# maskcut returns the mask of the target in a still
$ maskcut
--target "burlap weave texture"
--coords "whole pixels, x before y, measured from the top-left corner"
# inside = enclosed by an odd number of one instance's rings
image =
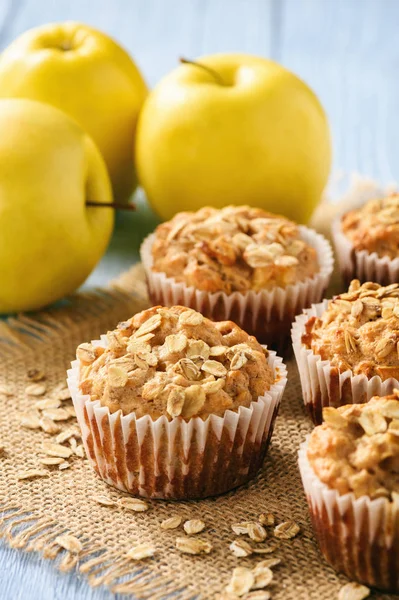
[[[177,600],[216,598],[226,585],[235,566],[254,566],[263,556],[236,559],[228,549],[235,536],[230,527],[233,522],[253,520],[262,512],[273,512],[278,522],[292,519],[300,525],[301,533],[292,541],[279,541],[275,555],[282,558],[281,566],[275,567],[275,578],[270,590],[275,600],[308,599],[329,600],[337,597],[339,587],[347,581],[326,565],[319,553],[311,528],[297,465],[297,449],[313,426],[303,409],[299,380],[294,359],[288,360],[289,378],[270,448],[262,471],[252,483],[226,495],[197,502],[177,502],[153,501],[147,513],[132,513],[121,508],[101,506],[92,498],[101,495],[116,500],[124,494],[106,486],[94,473],[86,460],[74,460],[71,468],[65,471],[49,470],[49,476],[18,482],[17,473],[28,468],[37,468],[41,443],[51,437],[43,432],[23,429],[20,425],[20,413],[27,410],[32,402],[25,394],[27,369],[36,368],[46,372],[49,389],[65,380],[65,373],[79,343],[93,339],[148,305],[141,267],[136,267],[118,281],[118,286],[97,293],[76,295],[68,306],[37,315],[33,318],[21,317],[0,325],[0,383],[16,389],[12,396],[0,396],[0,445],[6,449],[0,461],[0,508],[2,515],[0,532],[12,546],[25,550],[39,550],[62,570],[75,568],[86,574],[89,585],[109,585],[112,591],[129,593],[141,598],[160,600],[172,593]],[[207,526],[201,537],[212,542],[215,550],[208,556],[184,556],[175,549],[175,537],[184,535],[183,530],[162,531],[160,521],[178,514],[184,519],[201,518]],[[149,541],[159,549],[155,557],[138,564],[124,557],[125,552],[136,543]],[[65,531],[81,539],[84,548],[78,559],[60,550],[53,540]],[[374,593],[372,597],[388,599],[393,596]]]

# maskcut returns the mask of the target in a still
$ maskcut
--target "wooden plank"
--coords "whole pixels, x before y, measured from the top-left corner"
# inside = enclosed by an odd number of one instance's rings
[[[7,34],[1,42],[3,46],[8,44],[17,36],[27,29],[48,22],[71,20],[84,22],[111,35],[131,53],[144,73],[147,81],[152,86],[165,74],[177,64],[180,55],[194,56],[199,53],[198,42],[198,27],[201,17],[201,0],[190,2],[182,0],[145,0],[84,0],[62,0],[51,2],[44,0],[27,0],[24,4],[24,8],[8,29]]]
[[[397,114],[399,46],[396,42],[396,26],[399,21],[399,3],[395,0],[351,0],[286,0],[284,4],[283,25],[281,35],[281,59],[284,65],[296,72],[309,83],[319,96],[328,113],[333,133],[335,161],[335,166],[349,171],[355,170],[380,179],[385,182],[399,177],[397,141],[399,133],[399,122]]]
[[[271,56],[275,39],[272,27],[274,23],[275,13],[279,10],[277,2],[270,0],[237,0],[233,3],[226,0],[209,0],[202,4],[199,15],[198,29],[196,35],[200,53],[210,54],[220,52],[235,52],[255,54],[266,56]]]

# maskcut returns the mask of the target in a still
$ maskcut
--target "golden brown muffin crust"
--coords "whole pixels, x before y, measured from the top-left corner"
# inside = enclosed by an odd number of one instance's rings
[[[376,252],[381,257],[386,256],[395,260],[399,255],[399,194],[394,194],[385,198],[368,201],[365,205],[358,209],[352,210],[343,216],[341,223],[343,233],[349,238],[352,243],[355,250],[360,251],[365,250],[370,253]]]
[[[322,360],[327,360],[342,373],[350,369],[354,375],[364,374],[369,378],[378,375],[383,380],[393,377],[399,380],[399,287],[396,283],[385,287],[369,282],[360,285],[359,280],[353,280],[347,293],[341,294],[329,302],[328,308],[321,317],[313,317],[306,323],[306,332],[302,337],[302,343],[315,354],[321,356]]]
[[[365,404],[348,405],[338,408],[328,407],[323,410],[324,423],[314,429],[310,437],[307,452],[309,462],[318,478],[329,487],[337,490],[341,495],[352,491],[358,497],[368,494],[372,499],[382,497],[399,502],[399,389],[394,394],[382,397],[375,397]]]
[[[91,344],[81,344],[76,351],[80,363],[80,389],[83,394],[90,394],[93,400],[98,400],[112,412],[122,409],[123,414],[135,413],[137,417],[149,415],[154,419],[164,415],[169,419],[180,416],[186,419],[197,416],[205,419],[211,414],[223,415],[227,409],[237,411],[240,406],[248,406],[271,387],[274,379],[273,372],[267,361],[268,354],[254,338],[229,321],[214,323],[194,310],[179,306],[167,308],[157,306],[146,310],[119,324],[117,328],[107,334],[108,346],[95,347]]]
[[[171,220],[157,227],[152,251],[154,271],[162,272],[180,282],[211,293],[219,291],[229,294],[235,291],[244,292],[251,290],[271,289],[278,286],[283,288],[314,276],[319,270],[316,250],[305,243],[300,237],[298,226],[284,217],[272,214],[257,208],[229,206],[219,210],[208,207],[203,208],[196,212],[183,212],[178,214]]]

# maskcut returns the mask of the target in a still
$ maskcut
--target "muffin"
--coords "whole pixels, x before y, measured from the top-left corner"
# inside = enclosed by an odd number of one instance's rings
[[[399,390],[395,390],[393,394],[381,397],[373,397],[368,404],[353,404],[338,408],[328,407],[323,410],[324,423],[316,427],[299,451],[299,466],[315,533],[321,550],[325,558],[334,568],[350,577],[368,585],[392,592],[399,592]]]
[[[397,282],[399,277],[399,194],[395,193],[380,199],[372,199],[359,208],[352,210],[337,218],[333,225],[333,237],[341,271],[345,281],[349,282],[352,278],[357,278],[362,282],[371,280],[386,285]]]
[[[146,272],[150,297],[153,303],[169,305],[180,304],[193,308],[215,321],[229,319],[263,342],[275,348],[281,348],[286,341],[293,318],[305,307],[320,300],[327,285],[332,271],[333,261],[330,245],[322,236],[281,216],[274,215],[257,208],[229,206],[220,210],[208,207],[195,212],[178,213],[172,220],[162,224],[144,242],[141,249],[142,261]]]
[[[306,309],[303,315],[297,317],[292,330],[293,347],[300,375],[304,401],[315,423],[322,422],[322,407],[327,406],[339,407],[345,404],[367,402],[373,395],[391,393],[394,388],[399,386],[399,287],[397,283],[384,287],[376,283],[368,282],[361,285],[358,280],[353,280],[347,292]]]
[[[98,474],[109,484],[136,495],[159,498],[198,498],[222,493],[243,483],[252,478],[262,464],[272,433],[275,419],[286,382],[286,370],[281,360],[232,322],[212,322],[194,310],[179,306],[168,308],[157,306],[137,314],[97,341],[80,345],[68,379],[87,455]]]

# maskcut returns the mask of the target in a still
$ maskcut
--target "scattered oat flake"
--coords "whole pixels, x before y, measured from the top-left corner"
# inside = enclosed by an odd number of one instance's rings
[[[71,417],[70,412],[63,408],[49,408],[44,410],[43,411],[43,415],[53,420],[54,421],[63,421],[67,420]]]
[[[238,535],[244,535],[248,533],[248,526],[252,523],[248,521],[249,522],[243,522],[232,524],[231,527],[234,533]]]
[[[14,395],[14,391],[10,386],[4,385],[0,385],[0,395],[3,396],[10,396]]]
[[[79,445],[74,448],[74,454],[80,458],[84,458],[85,454],[83,445]],[[71,439],[76,439],[74,438],[73,438]]]
[[[204,530],[205,526],[205,524],[202,520],[198,519],[193,519],[185,522],[183,526],[185,532],[189,535],[191,535],[199,533]]]
[[[40,419],[38,415],[38,414],[30,412],[26,413],[24,413],[21,417],[20,424],[24,427],[30,429],[40,429]]]
[[[260,554],[268,554],[273,552],[276,550],[277,546],[273,545],[269,546],[255,547],[253,549],[253,553]]]
[[[33,368],[34,369],[29,369],[27,372],[27,379],[28,379],[33,382],[38,382],[43,381],[46,377],[44,372],[40,370]]]
[[[19,472],[17,475],[17,479],[19,480],[32,479],[38,477],[48,476],[49,472],[44,470],[36,469],[30,469],[28,470]]]
[[[44,416],[43,415],[40,419],[40,426],[42,430],[46,433],[53,435],[57,434],[60,430],[60,426],[56,424],[53,420],[48,417]]]
[[[69,458],[72,454],[72,450],[60,444],[49,442],[44,442],[42,445],[42,449],[44,453],[50,456],[53,456],[65,458]]]
[[[47,466],[59,465],[63,463],[64,461],[64,459],[59,457],[45,457],[40,459],[39,458],[39,462]]]
[[[174,516],[176,517],[171,517],[162,521],[161,526],[162,529],[167,530],[175,529],[180,526],[180,525],[182,521],[182,517],[178,516]]]
[[[74,406],[70,405],[72,406],[65,406],[65,410],[68,412],[71,417],[76,417],[76,412]]]
[[[270,600],[271,596],[270,592],[263,590],[259,590],[251,592],[245,596],[245,600]]]
[[[197,538],[185,537],[177,537],[176,540],[176,548],[181,552],[194,555],[203,554],[209,554],[213,548],[212,544],[208,541]]]
[[[64,401],[70,399],[71,395],[68,387],[64,384],[59,384],[52,392],[52,397],[59,399],[60,401]]]
[[[27,395],[34,396],[43,396],[46,391],[46,385],[43,383],[34,383],[29,385],[25,388],[25,392]]]
[[[119,505],[123,508],[134,511],[135,512],[143,512],[147,511],[150,507],[148,503],[143,500],[138,499],[134,498],[121,498],[119,501]]]
[[[71,429],[72,430],[66,430],[61,432],[55,439],[56,443],[61,444],[73,437],[79,437],[80,439],[80,433]]]
[[[234,555],[235,556],[239,558],[244,557],[251,556],[249,555],[253,554],[253,550],[249,543],[243,540],[239,539],[236,539],[238,540],[234,540],[230,545],[229,548]]]
[[[111,499],[105,496],[96,496],[92,498],[94,499],[93,500],[99,504],[105,506],[115,506],[115,502]]]
[[[255,581],[255,577],[251,570],[247,568],[243,567],[236,567],[233,572],[230,582],[226,588],[226,591],[229,593],[235,594],[240,597],[248,593],[251,589]]]
[[[266,530],[265,530],[263,526],[258,523],[250,523],[248,526],[247,532],[250,539],[256,542],[261,542],[265,540],[267,536]]]
[[[64,534],[59,536],[53,541],[57,544],[66,550],[74,554],[79,554],[82,549],[82,545],[79,539],[72,535],[68,534]]]
[[[340,590],[338,596],[338,600],[363,600],[369,596],[371,592],[369,588],[365,586],[355,582],[350,582],[343,586]]]
[[[253,571],[255,578],[254,584],[252,585],[252,589],[262,589],[270,584],[273,578],[273,574],[272,570],[268,567],[261,567],[257,566]]]
[[[255,574],[258,568],[260,569],[265,567],[270,568],[276,566],[281,563],[281,559],[277,557],[273,557],[273,558],[266,559],[258,563],[253,570],[254,570]]]
[[[59,399],[53,398],[46,398],[44,399],[38,400],[34,405],[35,408],[40,410],[51,409],[55,409],[61,406],[61,402]]]
[[[286,540],[294,538],[299,532],[300,528],[295,522],[291,521],[287,521],[282,523],[275,527],[274,532],[274,537],[281,539],[286,539]]]
[[[71,467],[71,463],[65,461],[59,465],[59,470],[65,470]]]
[[[148,543],[143,543],[133,547],[126,553],[126,557],[127,557],[133,560],[140,560],[154,556],[156,549],[154,546]]]
[[[258,518],[260,524],[264,525],[265,526],[271,526],[275,524],[275,518],[273,514],[271,513],[261,513]]]

